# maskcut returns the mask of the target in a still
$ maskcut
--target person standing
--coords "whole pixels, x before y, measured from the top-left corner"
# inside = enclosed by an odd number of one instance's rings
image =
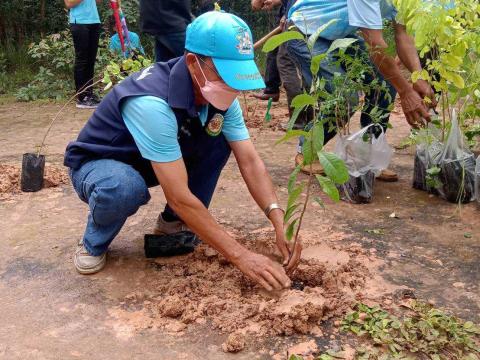
[[[353,57],[369,54],[375,75],[366,75],[361,80],[366,84],[372,83],[375,79],[380,83],[386,80],[386,89],[371,92],[365,96],[365,103],[360,120],[361,126],[365,127],[373,122],[371,114],[377,108],[381,119],[380,125],[386,132],[389,119],[391,105],[398,92],[406,119],[410,126],[417,128],[431,120],[427,109],[436,107],[435,93],[427,82],[420,79],[413,84],[407,81],[402,74],[395,59],[387,53],[388,46],[383,37],[383,21],[392,20],[395,31],[395,42],[398,56],[410,72],[421,71],[422,67],[412,38],[407,34],[405,26],[395,21],[397,10],[388,0],[343,0],[335,2],[327,2],[320,0],[303,0],[295,1],[289,0],[286,11],[288,15],[289,26],[293,25],[305,35],[309,36],[322,25],[332,20],[337,20],[322,32],[310,51],[304,41],[292,40],[287,43],[287,48],[290,55],[296,59],[301,68],[303,78],[308,88],[312,84],[311,60],[314,55],[326,54],[325,59],[320,62],[318,76],[325,81],[325,89],[330,92],[334,91],[334,74],[345,74],[348,69],[344,64],[339,64],[336,58],[337,51],[329,53],[328,50],[335,40],[347,37],[356,39],[354,46],[347,48],[346,53]],[[384,181],[398,181],[398,175],[390,169],[385,169],[377,178]],[[337,129],[325,122],[324,142],[326,143],[335,136]],[[295,159],[296,165],[302,165],[302,171],[309,172],[304,163],[303,154],[299,151]],[[351,94],[350,109],[354,109],[359,100],[357,94]],[[315,167],[318,173],[322,171],[320,164],[314,162]],[[374,132],[376,137],[383,130],[377,126]],[[325,118],[334,118],[335,114],[327,114]],[[299,150],[304,142],[301,138]],[[355,36],[358,31],[362,37]],[[425,102],[424,98],[429,98],[429,102]],[[348,114],[346,122],[352,114]]]
[[[177,57],[182,56],[184,52],[186,31],[187,25],[191,22],[193,17],[191,13],[191,0],[140,0],[140,27],[142,32],[155,36],[155,58],[157,62],[164,62]]]
[[[291,105],[292,100],[298,95],[304,93],[301,74],[294,60],[289,54],[287,50],[286,44],[283,44],[267,54],[265,76],[265,81],[266,87],[262,92],[252,95],[261,100],[267,100],[272,97],[272,101],[279,101],[280,84],[283,84],[286,92],[289,115],[291,117],[293,113],[293,109]],[[285,11],[288,1],[284,0],[251,0],[252,10],[270,10],[279,5],[278,20],[279,25],[285,32]],[[303,129],[311,119],[312,115],[311,108],[306,108],[298,117],[293,127],[295,129]]]
[[[93,93],[93,88],[90,86],[93,84],[94,70],[99,41],[100,29],[100,19],[97,6],[102,0],[64,0],[65,5],[69,10],[69,20],[75,51],[74,78],[76,91],[78,94],[76,108],[92,109],[97,107],[99,101]]]

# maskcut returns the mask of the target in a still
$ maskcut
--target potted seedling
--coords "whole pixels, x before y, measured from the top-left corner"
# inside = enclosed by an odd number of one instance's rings
[[[77,98],[78,95],[101,82],[105,83],[104,91],[108,91],[115,84],[121,82],[124,78],[137,71],[152,64],[151,60],[132,51],[133,57],[117,61],[111,61],[104,71],[102,78],[97,80],[92,84],[86,87],[75,94],[63,105],[50,122],[36,153],[27,153],[23,154],[21,178],[21,190],[25,192],[35,192],[41,190],[43,186],[45,163],[45,156],[43,153],[47,137],[52,127],[68,105]]]
[[[409,33],[415,38],[415,43],[425,64],[423,71],[412,73],[412,82],[422,79],[426,80],[433,86],[439,97],[440,115],[428,127],[417,132],[412,137],[417,147],[415,159],[413,186],[418,189],[425,190],[438,194],[450,202],[466,203],[474,199],[474,186],[475,160],[470,148],[475,146],[474,141],[476,126],[480,113],[480,5],[475,0],[458,0],[454,2],[445,0],[430,2],[419,0],[392,0],[399,13],[399,21],[405,24]]]

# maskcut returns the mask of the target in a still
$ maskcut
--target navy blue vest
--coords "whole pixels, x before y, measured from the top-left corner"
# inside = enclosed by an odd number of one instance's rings
[[[64,161],[64,165],[73,169],[79,169],[84,162],[96,159],[113,159],[129,164],[137,170],[145,180],[148,186],[158,185],[158,182],[152,168],[150,161],[143,158],[121,116],[121,102],[128,97],[148,95],[158,97],[165,100],[172,109],[176,117],[179,131],[183,124],[187,122],[201,123],[194,102],[194,95],[191,77],[184,60],[183,56],[164,63],[157,63],[145,69],[130,76],[114,87],[104,98],[81,131],[76,141],[69,143],[66,150]],[[215,113],[224,113],[210,106],[206,126]]]

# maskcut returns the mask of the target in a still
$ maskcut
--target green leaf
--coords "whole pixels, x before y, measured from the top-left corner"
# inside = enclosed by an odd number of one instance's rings
[[[299,219],[296,219],[290,223],[287,228],[285,233],[286,239],[290,241],[292,239],[295,228],[295,225],[298,220]]]
[[[288,186],[288,193],[291,193],[296,182],[297,177],[301,169],[301,165],[297,165],[290,175],[289,177]]]
[[[293,354],[292,354],[288,360],[303,360],[303,357]]]
[[[316,175],[317,180],[319,183],[322,189],[334,202],[339,202],[340,198],[339,192],[334,182],[329,178],[324,176],[318,175]]]
[[[287,209],[291,207],[296,201],[302,192],[304,188],[305,184],[303,183],[298,186],[290,193],[289,194],[287,205]]]
[[[320,150],[317,154],[320,162],[327,176],[337,184],[343,184],[347,182],[349,178],[349,174],[344,162],[336,155],[332,153],[321,151]]]
[[[300,107],[309,106],[307,105],[315,106],[316,102],[316,100],[313,96],[303,93],[305,94],[300,94],[294,97],[292,101],[291,106],[296,109],[296,108]]]
[[[267,123],[271,121],[271,116],[270,112],[273,100],[273,99],[271,96],[268,101],[267,108],[267,110],[265,114],[265,119],[264,119]]]
[[[305,109],[306,105],[304,106],[300,106],[294,109],[293,113],[287,124],[287,131],[288,131],[292,130],[293,126],[301,112]]]
[[[279,144],[287,141],[294,137],[305,136],[309,133],[303,130],[290,130],[280,139],[274,144],[277,145]]]
[[[323,208],[321,209],[325,209],[325,205],[323,201],[318,197],[315,197],[314,200],[316,202]]]
[[[318,121],[314,124],[313,131],[313,147],[315,152],[319,152],[323,149],[324,141],[324,127],[322,122]]]
[[[296,31],[287,31],[274,36],[267,40],[262,49],[262,51],[266,53],[271,51],[275,49],[282,44],[288,41],[293,40],[302,40],[305,38],[304,37],[300,32]]]
[[[291,218],[296,212],[295,210],[301,205],[300,203],[292,205],[290,208],[288,208],[284,216],[284,223],[288,223],[288,222]]]
[[[465,83],[463,78],[458,74],[454,73],[452,73],[451,76],[451,80],[456,87],[460,89],[462,89],[465,87]]]
[[[358,40],[353,38],[344,38],[340,39],[337,39],[333,41],[328,50],[327,53],[330,53],[338,49],[345,49]]]
[[[311,65],[310,67],[311,73],[312,75],[316,75],[318,72],[320,67],[320,63],[327,57],[327,54],[326,53],[322,53],[314,56],[311,61]]]
[[[310,35],[307,41],[307,45],[310,50],[312,50],[318,38],[321,34],[324,31],[331,25],[339,21],[339,19],[331,19],[330,21],[325,24],[324,24],[317,29],[312,35]]]
[[[314,162],[317,158],[316,152],[314,151],[312,142],[310,136],[308,136],[307,138],[306,136],[304,143],[302,147],[302,151],[304,158],[303,164],[306,166],[309,165]]]

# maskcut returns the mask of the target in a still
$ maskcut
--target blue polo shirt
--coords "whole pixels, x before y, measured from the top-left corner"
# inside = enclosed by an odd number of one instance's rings
[[[137,146],[143,158],[157,162],[170,162],[175,161],[181,158],[182,154],[177,137],[178,131],[178,124],[173,111],[166,101],[160,98],[152,96],[137,96],[128,98],[122,103],[121,114],[126,126],[134,139]],[[225,114],[222,132],[228,142],[233,142],[249,139],[249,134],[244,121],[241,108],[237,98]],[[208,106],[199,107],[198,115],[203,125],[207,122]]]
[[[394,20],[396,16],[397,12],[389,0],[339,0],[335,1],[329,0],[299,0],[292,5],[289,3],[288,17],[302,33],[309,35],[314,33],[319,27],[334,19],[338,20],[325,29],[320,35],[323,38],[330,40],[338,39],[353,35],[359,28],[376,29],[383,29],[383,20]]]
[[[100,19],[97,8],[96,0],[84,0],[76,6],[70,9],[69,14],[69,22],[72,24],[96,24],[100,23]]]

